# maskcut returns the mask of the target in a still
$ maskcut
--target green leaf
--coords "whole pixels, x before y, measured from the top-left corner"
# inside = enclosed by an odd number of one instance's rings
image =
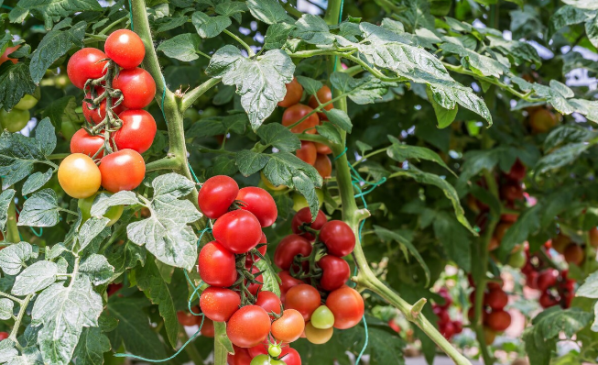
[[[400,337],[393,333],[389,327],[377,321],[372,317],[367,317],[368,325],[367,330],[368,345],[364,353],[369,354],[370,364],[375,365],[392,364],[401,365],[405,365],[403,350],[406,345],[405,341]],[[361,352],[364,347],[365,338],[364,334],[365,328],[360,324],[348,330],[339,332],[340,341],[345,347],[350,346],[352,354],[357,354]]]
[[[41,151],[44,156],[50,155],[54,150],[56,148],[57,140],[55,129],[51,122],[49,118],[45,118],[40,121],[35,130],[35,139]]]
[[[509,72],[508,67],[494,59],[477,53],[460,45],[453,43],[445,43],[439,46],[445,52],[451,54],[456,54],[468,61],[469,68],[475,73],[482,76],[490,76],[498,78],[505,73]]]
[[[200,37],[195,34],[187,33],[178,35],[163,42],[157,47],[157,51],[162,51],[168,57],[176,59],[185,62],[189,62],[199,58],[197,52],[199,48],[201,41]]]
[[[323,124],[315,127],[318,134],[326,138],[333,143],[337,144],[341,144],[341,139],[339,131],[333,125],[328,123]]]
[[[559,30],[563,27],[584,22],[591,20],[592,16],[595,12],[589,11],[585,9],[578,8],[574,6],[568,5],[564,5],[557,10],[551,17],[548,31],[548,35],[549,39]]]
[[[384,96],[389,92],[389,88],[397,86],[397,83],[384,82],[375,77],[370,75],[357,79],[345,73],[339,72],[334,72],[330,79],[331,84],[343,94],[347,94],[350,99],[357,104],[364,105],[382,101]]]
[[[236,154],[236,158],[235,162],[238,167],[240,172],[245,176],[249,176],[263,169],[266,165],[270,159],[268,155],[247,150],[243,150]]]
[[[192,16],[191,20],[197,31],[200,37],[205,38],[212,38],[217,36],[225,29],[232,24],[231,19],[227,16],[217,16],[211,17],[204,13],[200,12],[195,12]]]
[[[430,161],[436,163],[445,168],[454,175],[456,174],[451,170],[437,153],[425,147],[413,146],[402,144],[399,140],[392,136],[388,136],[392,144],[387,150],[387,155],[395,161],[402,162],[409,159],[413,159],[417,161],[424,160]]]
[[[279,278],[269,262],[267,257],[266,259],[262,259],[256,262],[255,264],[258,268],[260,272],[262,272],[263,281],[263,285],[262,290],[265,291],[269,291],[274,293],[280,297],[281,293],[280,291]]]
[[[9,245],[0,251],[0,267],[6,275],[16,275],[26,266],[26,262],[37,255],[33,253],[32,246],[26,242],[20,242],[20,243]]]
[[[374,230],[377,236],[383,241],[387,241],[389,240],[397,242],[400,246],[405,256],[408,261],[408,252],[415,257],[415,258],[424,270],[426,277],[426,288],[430,283],[430,270],[426,263],[421,256],[418,251],[410,240],[396,232],[375,225]]]
[[[139,262],[143,266],[146,261],[147,251],[143,248],[130,242],[126,242],[122,245],[111,245],[105,253],[109,263],[114,267],[115,276],[122,274],[126,270],[135,268]]]
[[[238,1],[224,1],[226,2],[218,3],[215,7],[215,11],[219,14],[225,16],[233,16],[244,12],[248,10],[248,8],[246,4],[242,2]]]
[[[153,304],[158,305],[160,315],[164,320],[166,332],[171,345],[175,349],[177,342],[177,338],[179,326],[176,311],[170,290],[160,273],[154,261],[150,260],[143,267],[138,269],[136,277],[139,288],[143,291]]]
[[[101,218],[107,211],[111,207],[115,206],[119,206],[141,204],[134,192],[128,191],[121,191],[117,193],[112,195],[104,193],[100,193],[94,200],[92,207],[90,211],[91,216]]]
[[[578,159],[578,157],[591,147],[592,145],[584,142],[580,143],[569,144],[564,146],[541,158],[534,167],[534,171],[539,174],[562,167],[569,164]]]
[[[18,226],[49,227],[56,225],[59,221],[59,208],[56,195],[53,189],[45,189],[36,193],[26,200],[23,206],[23,209],[19,217]]]
[[[39,261],[24,269],[16,278],[15,283],[11,291],[13,295],[19,296],[32,294],[45,288],[53,284],[56,280],[56,276],[58,272],[58,267],[54,262],[48,261]]]
[[[214,158],[212,166],[208,169],[208,176],[210,177],[218,175],[224,175],[231,176],[235,174],[238,170],[235,160],[233,157],[225,155],[221,155]]]
[[[79,47],[83,46],[82,42],[85,35],[85,31],[87,24],[85,21],[81,21],[71,27],[72,19],[68,18],[57,24],[50,32],[44,36],[32,55],[29,67],[32,79],[36,84],[40,82],[48,68],[58,59],[67,53],[72,46]]]
[[[104,364],[104,358],[103,354],[111,350],[111,346],[109,341],[105,334],[103,334],[99,328],[95,327],[84,328],[82,332],[74,352],[74,365],[100,365]]]
[[[8,218],[8,209],[11,202],[13,201],[16,191],[12,189],[4,190],[0,195],[0,231],[5,232],[6,230],[6,225]]]
[[[286,12],[280,3],[276,0],[248,0],[247,5],[252,15],[257,19],[267,24],[272,24],[286,22],[292,22],[293,20]]]
[[[78,12],[91,11],[103,11],[102,7],[97,1],[91,0],[46,0],[42,1],[36,0],[20,0],[15,7],[9,14],[9,18],[12,23],[22,23],[30,13],[38,18],[44,18],[45,29],[51,29],[53,23]]]
[[[215,52],[206,71],[209,76],[222,79],[224,85],[235,85],[237,94],[241,96],[241,103],[248,116],[253,129],[257,130],[264,120],[274,111],[278,102],[283,100],[286,94],[286,84],[292,81],[295,66],[289,56],[281,50],[272,50],[268,51],[257,59],[253,60],[243,57],[240,50],[235,46],[227,45]]]
[[[272,124],[262,125],[257,131],[257,133],[264,145],[269,145],[274,147],[283,152],[293,152],[301,148],[301,143],[298,137],[287,128],[281,124],[277,123],[270,123]]]
[[[427,86],[426,90],[428,97],[428,99],[432,105],[436,115],[438,122],[438,128],[444,128],[449,126],[454,120],[457,114],[458,110],[458,106],[456,104],[453,109],[449,109],[445,108],[436,101],[433,94]]]
[[[17,357],[19,353],[16,348],[15,346],[16,344],[12,341],[0,341],[0,361],[8,363],[10,363],[12,359],[16,358]]]
[[[540,215],[543,210],[542,204],[538,203],[537,205],[527,209],[522,213],[520,215],[516,222],[507,230],[501,242],[499,249],[499,255],[501,259],[505,259],[516,245],[521,244],[526,241],[531,234],[535,233],[540,227]]]
[[[3,133],[0,137],[0,173],[3,177],[2,185],[3,190],[27,177],[33,172],[34,163],[46,160],[44,154],[47,148],[51,147],[51,141],[47,141],[42,144],[40,140],[23,136],[22,134],[16,133]]]
[[[36,172],[28,177],[23,186],[22,193],[24,195],[29,195],[38,190],[44,185],[52,178],[54,170],[51,168],[44,173],[40,172]]]
[[[0,298],[0,320],[8,320],[12,318],[14,306],[14,302],[11,300],[6,298],[2,298],[1,300]],[[2,361],[1,359],[0,357],[0,361]]]
[[[93,254],[88,257],[80,264],[79,271],[80,274],[85,275],[90,279],[91,283],[95,286],[108,283],[113,276],[114,272],[114,267],[109,264],[107,259],[105,256],[97,254]]]
[[[277,23],[269,26],[265,37],[264,45],[264,49],[266,50],[283,48],[287,41],[289,36],[295,28],[295,26],[291,24],[285,23]]]
[[[0,103],[5,110],[10,110],[18,103],[25,94],[33,94],[35,90],[36,86],[31,77],[28,66],[24,62],[19,62],[15,64],[6,62],[0,66]]]
[[[67,121],[79,123],[79,118],[75,110],[78,107],[74,96],[65,96],[52,102],[43,110],[42,115],[45,118],[49,118],[56,127],[60,129],[62,122],[67,122]]]
[[[330,122],[335,125],[351,134],[352,128],[352,123],[346,112],[340,109],[332,109],[330,110],[323,110],[327,117]]]
[[[467,272],[469,272],[471,267],[470,244],[471,246],[471,233],[464,228],[462,224],[445,212],[441,212],[436,215],[433,224],[433,228],[437,239],[441,242],[449,258],[455,262],[461,268]]]
[[[576,296],[579,296],[589,298],[598,299],[598,272],[594,272],[587,277],[582,285],[578,288],[576,292]]]
[[[305,76],[299,76],[301,75],[297,76],[296,75],[297,80],[302,86],[307,93],[309,95],[313,95],[315,94],[323,87],[323,83],[319,81]]]
[[[597,133],[574,124],[565,124],[552,129],[544,141],[543,150],[549,151],[562,144],[569,144],[589,141],[591,139],[596,137]]]
[[[318,45],[328,45],[334,43],[335,37],[329,30],[327,23],[321,17],[310,14],[304,14],[300,19],[296,21],[293,36],[301,39],[307,43]]]
[[[492,117],[484,101],[475,94],[471,89],[457,85],[444,86],[430,84],[430,88],[433,94],[433,98],[438,104],[447,109],[451,109],[455,108],[457,104],[476,113],[481,116],[487,121],[489,125],[492,125]]]

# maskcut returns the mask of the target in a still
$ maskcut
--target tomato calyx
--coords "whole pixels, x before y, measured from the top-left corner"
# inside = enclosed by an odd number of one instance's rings
[[[241,302],[241,306],[252,305],[256,303],[257,299],[257,295],[263,283],[257,279],[265,272],[261,271],[253,272],[258,267],[252,264],[249,268],[246,267],[247,255],[250,254],[264,259],[264,257],[258,250],[254,248],[249,253],[236,255],[236,267],[238,275],[238,279],[233,285],[234,290],[240,292]],[[257,285],[259,290],[255,293],[252,293],[249,288],[253,285]]]

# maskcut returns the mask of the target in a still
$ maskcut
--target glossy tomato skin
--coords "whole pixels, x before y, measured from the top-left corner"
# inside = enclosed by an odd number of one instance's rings
[[[234,284],[238,275],[236,269],[235,255],[216,241],[212,241],[204,246],[200,252],[198,260],[199,273],[202,280],[210,285],[220,287],[228,287]]]
[[[100,170],[94,162],[89,156],[79,153],[75,153],[66,157],[59,166],[58,173],[58,180],[63,190],[70,196],[78,199],[90,197],[96,193],[101,185],[102,177]]]
[[[507,312],[503,310],[499,310],[497,311],[493,311],[488,314],[485,320],[487,326],[494,331],[501,332],[505,330],[510,326],[511,322],[511,315]]]
[[[9,112],[5,111],[4,109],[0,109],[0,123],[3,129],[5,129],[9,132],[14,133],[22,130],[28,123],[30,119],[30,112],[27,110],[19,110],[14,108]]]
[[[0,332],[0,341],[1,341],[8,338],[9,336],[10,335],[6,332]]]
[[[3,54],[0,57],[0,64],[4,63],[5,61],[9,60],[14,64],[18,63],[18,59],[10,58],[8,56],[19,48],[20,48],[20,45],[18,45],[11,47],[7,47]]]
[[[146,71],[140,68],[122,70],[113,82],[113,88],[121,90],[124,99],[122,103],[125,108],[130,109],[141,109],[149,105],[154,98],[156,93],[156,85],[151,75]]]
[[[301,141],[301,148],[296,151],[296,156],[303,161],[313,166],[315,164],[317,156],[317,150],[315,145],[313,142],[305,141]]]
[[[332,152],[331,148],[330,147],[326,145],[321,143],[315,142],[316,149],[318,154],[327,155],[331,154]]]
[[[217,219],[228,211],[229,208],[236,198],[239,192],[239,188],[234,179],[224,175],[218,175],[206,180],[199,191],[198,202],[200,209],[204,215],[211,219]]]
[[[355,326],[361,321],[364,314],[364,301],[360,294],[355,290],[347,286],[344,286],[329,294],[326,303],[327,307],[331,310],[335,318],[334,328],[341,329],[347,329]]]
[[[282,351],[280,356],[278,357],[287,365],[301,365],[301,359],[299,353],[294,349],[287,346],[282,348]]]
[[[272,323],[271,331],[274,338],[278,341],[288,343],[296,341],[302,334],[305,328],[305,322],[301,313],[293,309],[286,309],[280,318],[276,320]]]
[[[102,175],[102,187],[110,192],[115,193],[122,191],[129,191],[134,189],[140,185],[145,176],[145,163],[142,156],[136,151],[129,149],[124,149],[110,154],[102,158],[99,168]]]
[[[280,290],[281,288],[281,293],[285,294],[293,287],[304,283],[302,280],[295,278],[287,271],[282,271],[278,273],[278,275],[281,279]]]
[[[228,354],[227,361],[228,365],[250,365],[252,359],[247,350],[247,349],[238,347],[233,345],[235,353],[233,354]]]
[[[304,224],[309,224],[310,227],[315,230],[320,230],[327,221],[325,214],[320,210],[319,210],[315,220],[312,224],[312,216],[310,211],[307,206],[296,213],[292,220],[292,229],[293,233],[300,235],[311,241],[315,240],[315,238],[312,234],[308,232],[304,232],[300,227]]]
[[[289,270],[293,263],[295,256],[300,255],[303,257],[308,257],[312,251],[312,246],[308,240],[301,236],[295,234],[291,234],[282,239],[278,246],[276,248],[274,256],[274,264],[283,270]],[[305,261],[303,267],[306,268],[310,265]]]
[[[334,220],[328,222],[322,226],[319,238],[326,246],[329,254],[340,257],[342,257],[352,253],[355,246],[355,236],[352,230],[344,221]]]
[[[243,348],[249,348],[257,345],[263,342],[267,337],[271,328],[270,318],[264,309],[255,305],[248,305],[240,309],[232,315],[227,324],[227,333],[228,337],[234,345]]]
[[[282,124],[287,127],[297,122],[311,112],[313,109],[305,105],[301,104],[295,104],[284,111],[282,119]],[[316,112],[299,124],[291,128],[291,132],[296,133],[300,133],[315,134],[316,132],[315,126],[319,125],[319,118]]]
[[[185,311],[178,311],[177,314],[177,318],[180,324],[187,327],[196,325],[197,322],[195,317],[192,313]]]
[[[107,99],[103,99],[100,103],[99,107],[95,109],[91,109],[91,104],[83,100],[82,105],[82,111],[84,116],[87,121],[91,123],[98,124],[104,120],[106,116],[106,111]],[[117,115],[124,110],[122,103],[117,106],[112,108],[113,112]],[[98,97],[104,92],[104,88],[99,87],[96,89]],[[85,96],[85,99],[91,99],[92,97],[91,93],[87,93]],[[113,98],[112,101],[114,105],[118,100]]]
[[[105,74],[104,68],[107,61],[100,61],[107,58],[106,54],[100,50],[95,48],[83,48],[71,56],[67,65],[67,74],[73,85],[82,90],[87,80],[92,79],[97,79],[101,77]]]
[[[275,222],[278,216],[278,212],[276,204],[272,196],[265,190],[258,187],[246,187],[239,190],[236,200],[240,201],[241,209],[246,210],[254,214],[259,221],[262,227],[269,227]]]
[[[552,296],[548,291],[544,291],[541,295],[539,299],[539,304],[544,308],[548,308],[559,304],[557,299]]]
[[[93,136],[89,135],[85,129],[81,128],[75,133],[71,139],[70,144],[70,149],[71,153],[81,153],[93,157],[97,152],[104,144],[105,141],[103,137],[100,135]],[[103,151],[97,154],[96,158],[102,158],[104,154]]]
[[[319,105],[318,101],[319,100],[322,105],[332,100],[332,93],[330,88],[326,85],[325,85],[316,92],[318,99],[317,101],[316,98],[312,95],[309,100],[309,106],[314,109],[318,107]],[[326,115],[322,112],[318,112],[319,118],[326,120]],[[334,108],[333,104],[330,104],[326,106],[323,108],[328,111]]]
[[[502,310],[508,303],[508,295],[501,289],[496,289],[488,291],[484,298],[484,303],[494,310]]]
[[[201,335],[205,337],[213,338],[215,334],[214,324],[213,321],[208,318],[203,318],[203,325],[201,328]],[[196,317],[198,327],[199,326],[201,325],[202,317],[200,317],[202,316]]]
[[[305,326],[305,331],[306,339],[310,342],[314,344],[323,344],[329,341],[333,334],[334,330],[332,327],[325,329],[319,329],[313,326],[312,322],[308,322]]]
[[[213,235],[215,239],[233,253],[240,254],[245,253],[254,248],[260,242],[262,235],[261,226],[257,218],[251,212],[243,210],[236,210],[226,213],[217,219],[213,227]]]
[[[239,294],[230,289],[214,287],[209,287],[200,295],[200,307],[205,316],[210,319],[217,322],[227,322],[230,318],[239,308],[241,301]]]
[[[536,281],[537,286],[540,291],[544,291],[553,286],[557,284],[558,275],[558,271],[553,269],[548,269],[542,272],[541,272]]]
[[[320,287],[326,291],[333,291],[343,286],[350,277],[350,268],[348,263],[344,259],[331,255],[325,255],[317,264],[322,270],[322,275],[320,279]]]
[[[272,312],[278,315],[281,313],[281,301],[279,297],[275,293],[267,291],[262,291],[258,293],[257,298],[255,305],[257,305],[261,307],[273,318]]]
[[[322,178],[325,179],[331,178],[332,174],[332,163],[330,159],[327,155],[318,154],[315,161],[314,166]]]
[[[321,296],[317,289],[310,285],[306,284],[301,284],[291,288],[286,294],[286,298],[285,309],[296,309],[303,317],[305,322],[309,321],[313,312],[321,305]]]
[[[155,120],[151,114],[144,110],[140,109],[138,110],[127,110],[119,114],[119,117],[122,121],[122,125],[120,129],[114,133],[114,140],[118,149],[131,149],[141,153],[147,151],[151,146],[157,131],[157,126]]]
[[[298,103],[301,99],[303,94],[303,89],[302,85],[298,82],[296,78],[294,78],[290,83],[286,84],[287,91],[285,96],[283,100],[278,103],[278,107],[279,106],[287,108]]]
[[[140,65],[145,55],[145,48],[143,42],[139,36],[131,30],[125,29],[119,29],[110,34],[106,40],[104,48],[107,56],[122,68],[127,69],[134,68]]]

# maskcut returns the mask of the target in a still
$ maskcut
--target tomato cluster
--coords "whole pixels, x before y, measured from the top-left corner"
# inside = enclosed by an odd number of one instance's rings
[[[317,134],[315,127],[327,120],[326,114],[322,112],[314,113],[306,117],[310,113],[320,105],[332,101],[332,94],[331,89],[327,86],[323,86],[315,95],[311,95],[308,102],[309,106],[300,103],[304,90],[295,77],[292,82],[286,85],[287,91],[284,99],[277,105],[286,108],[282,118],[282,125],[290,127],[293,133],[298,133]],[[332,171],[332,163],[328,155],[332,153],[331,149],[327,145],[315,142],[305,141],[301,141],[301,148],[296,151],[296,155],[303,161],[315,167],[316,169],[323,178],[330,178]],[[324,107],[325,110],[331,110],[333,105],[329,104]],[[295,124],[305,117],[307,118],[296,126]]]
[[[94,195],[101,186],[111,193],[134,189],[140,185],[145,176],[145,162],[141,154],[151,148],[157,129],[156,122],[150,113],[142,109],[153,100],[156,90],[155,82],[150,74],[139,67],[145,55],[145,48],[140,37],[130,30],[122,29],[112,33],[105,42],[105,53],[96,48],[85,48],[78,51],[70,58],[67,67],[67,74],[73,85],[84,90],[86,94],[82,107],[87,124],[72,136],[70,146],[71,155],[62,162],[58,171],[58,179],[65,192],[75,198],[87,198]],[[95,158],[100,159],[98,167],[94,161]]]
[[[482,319],[484,326],[484,331],[486,338],[486,342],[489,344],[493,343],[497,333],[505,331],[511,324],[511,315],[504,309],[507,305],[509,301],[509,296],[502,288],[502,282],[496,282],[490,281],[484,291],[482,314]],[[475,308],[474,306],[477,289],[473,281],[470,276],[469,280],[470,284],[474,289],[470,294],[469,298],[472,305],[468,313],[469,320],[473,320],[475,313]]]
[[[446,339],[449,340],[455,335],[461,333],[463,329],[462,321],[458,320],[451,320],[448,312],[448,308],[453,304],[453,301],[449,294],[448,289],[443,287],[437,292],[444,300],[444,304],[434,303],[433,306],[433,310],[438,318],[438,326],[439,330]]]

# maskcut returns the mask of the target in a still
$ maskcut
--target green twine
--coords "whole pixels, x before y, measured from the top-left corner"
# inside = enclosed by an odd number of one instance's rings
[[[333,162],[334,162],[341,157],[346,154],[346,153],[348,149],[346,146],[342,153],[337,156],[333,158]]]
[[[197,330],[194,335],[189,338],[176,353],[169,357],[165,359],[158,360],[150,359],[135,355],[130,354],[118,353],[114,354],[114,357],[125,358],[123,357],[128,357],[147,362],[152,363],[159,363],[169,361],[175,358],[183,351],[185,347],[195,339],[199,334],[201,330],[201,325],[199,329]],[[203,326],[204,317],[201,324]]]
[[[40,229],[39,233],[37,232],[36,231],[33,227],[29,227],[32,232],[38,237],[41,237],[43,233],[43,228],[40,227]],[[15,210],[16,210],[19,215],[22,212],[16,207],[16,203],[15,205]],[[22,242],[23,239],[20,233],[19,231],[19,234]],[[27,197],[26,196],[22,196],[26,199],[24,200],[27,200]]]
[[[133,20],[132,5],[131,0],[128,1],[129,5],[130,13],[130,18],[131,30],[133,31],[134,29]]]

